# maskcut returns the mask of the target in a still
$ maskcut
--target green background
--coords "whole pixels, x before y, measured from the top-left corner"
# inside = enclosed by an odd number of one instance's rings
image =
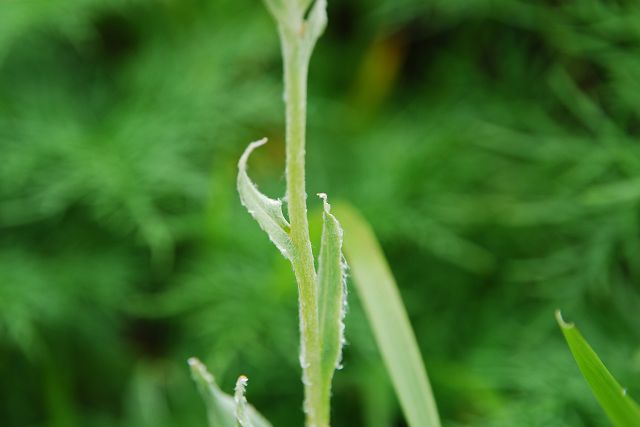
[[[302,387],[299,381],[296,292],[290,267],[240,205],[235,189],[236,162],[248,142],[267,136],[272,141],[251,159],[251,177],[273,197],[284,194],[283,110],[280,53],[275,27],[259,0],[3,0],[0,7],[0,425],[10,427],[205,427],[205,409],[189,376],[186,358],[200,356],[227,391],[240,373],[250,377],[248,398],[277,426],[302,426]],[[396,276],[428,367],[445,426],[608,426],[575,365],[552,316],[556,307],[576,323],[615,375],[637,398],[640,394],[640,11],[636,1],[396,0],[329,0],[329,26],[312,59],[309,95],[308,191],[355,204],[374,226]],[[344,367],[335,378],[333,404],[334,426],[403,427],[403,421],[355,293],[351,285]],[[318,235],[319,200],[309,197],[313,232]]]

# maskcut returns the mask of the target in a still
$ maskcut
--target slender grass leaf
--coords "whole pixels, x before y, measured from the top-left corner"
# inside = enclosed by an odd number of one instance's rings
[[[576,362],[579,368],[599,403],[613,424],[618,427],[640,427],[640,406],[628,396],[625,390],[615,379],[573,323],[568,323],[564,321],[559,310],[556,313],[556,318]]]
[[[270,239],[280,251],[287,259],[291,260],[293,252],[291,240],[289,234],[290,226],[283,214],[281,201],[272,199],[262,194],[251,180],[247,174],[247,161],[254,149],[263,145],[268,141],[265,137],[264,139],[251,143],[242,155],[238,164],[238,170],[237,185],[241,201],[248,211],[268,235]]]
[[[356,288],[363,305],[377,343],[397,394],[408,424],[412,427],[440,427],[440,422],[435,401],[417,343],[396,284],[382,251],[371,228],[356,210],[347,205],[341,204],[335,209],[342,222],[345,232],[344,247]]]
[[[206,404],[207,408],[208,418],[210,427],[236,427],[239,421],[242,427],[271,427],[270,423],[250,405],[246,401],[244,397],[244,388],[241,394],[243,399],[241,407],[237,403],[237,399],[223,392],[215,382],[213,377],[202,363],[196,358],[190,358],[188,361],[191,371],[192,376],[197,385],[201,395]],[[241,376],[238,381],[239,383],[244,378],[244,383],[242,387],[246,386],[246,377]],[[238,395],[238,384],[236,384],[236,398]],[[250,423],[245,425],[241,421]],[[242,415],[242,421],[238,418]]]
[[[346,263],[342,254],[343,232],[338,221],[330,211],[330,207],[325,194],[321,193],[317,195],[323,199],[323,228],[318,266],[319,321],[322,352],[322,367],[323,387],[328,394],[331,386],[331,382],[335,369],[339,368],[344,340],[344,318],[346,306]]]

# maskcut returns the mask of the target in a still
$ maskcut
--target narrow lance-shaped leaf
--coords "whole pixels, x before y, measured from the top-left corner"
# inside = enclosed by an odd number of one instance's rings
[[[239,427],[254,427],[250,420],[248,414],[247,408],[248,404],[245,395],[248,381],[247,376],[241,375],[236,382],[235,391],[234,397],[236,405],[236,416],[237,422]]]
[[[329,392],[334,371],[340,366],[342,351],[342,347],[344,343],[344,319],[346,308],[346,264],[342,252],[343,232],[338,221],[330,211],[330,206],[324,193],[317,194],[323,199],[323,227],[319,261],[318,281],[319,319],[322,354],[322,373],[325,392]]]
[[[635,427],[640,426],[640,408],[637,403],[628,396],[625,389],[619,384],[605,366],[597,355],[578,330],[573,323],[568,323],[564,321],[559,310],[556,313],[556,318],[577,364],[584,377],[587,381],[593,393],[613,424],[618,427]]]
[[[408,423],[409,427],[441,427],[436,405],[416,340],[394,279],[380,247],[372,231],[365,220],[353,209],[346,205],[339,205],[336,209],[344,227],[345,233],[344,247],[358,294],[361,300],[379,349]]]
[[[289,234],[290,226],[282,213],[282,201],[272,199],[262,194],[251,180],[247,174],[247,161],[254,149],[265,144],[268,139],[264,139],[251,143],[242,155],[238,164],[238,170],[237,185],[241,201],[260,226],[268,235],[270,239],[285,257],[290,260],[292,259],[292,246]]]

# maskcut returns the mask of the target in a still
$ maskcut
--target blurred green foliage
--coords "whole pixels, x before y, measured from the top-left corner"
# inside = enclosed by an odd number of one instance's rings
[[[241,207],[235,191],[236,162],[247,143],[266,135],[273,141],[252,163],[252,177],[273,197],[283,193],[283,110],[279,48],[271,20],[258,0],[5,0],[0,6],[0,422],[10,427],[205,426],[205,410],[189,377],[186,358],[200,356],[227,391],[241,372],[250,377],[249,399],[277,426],[302,426],[302,387],[299,380],[295,284],[288,266]],[[309,190],[349,199],[364,211],[381,238],[414,324],[446,426],[607,426],[552,320],[553,309],[560,305],[569,319],[576,319],[610,370],[628,386],[630,395],[640,397],[640,145],[640,10],[634,1],[398,0],[329,2],[329,29],[319,43],[311,68],[309,123]],[[344,368],[336,377],[333,402],[334,425],[376,427],[404,425],[355,294],[351,293]],[[310,198],[315,213],[321,204]]]

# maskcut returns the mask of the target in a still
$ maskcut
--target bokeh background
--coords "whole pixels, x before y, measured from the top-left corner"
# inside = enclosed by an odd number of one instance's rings
[[[0,425],[10,427],[205,427],[205,409],[188,375],[186,358],[199,355],[228,391],[241,372],[250,378],[249,399],[277,426],[302,426],[302,389],[299,379],[295,285],[288,265],[240,205],[235,189],[236,161],[248,142],[268,135],[272,142],[252,158],[251,175],[272,197],[284,194],[283,106],[279,46],[272,21],[258,0],[4,0],[0,5]],[[640,396],[640,9],[636,1],[398,0],[330,0],[330,24],[312,60],[309,105],[308,192],[328,192],[333,200],[348,200],[364,212],[377,232],[397,278],[428,367],[445,426],[608,426],[575,366],[552,316],[557,306],[579,326],[631,395]],[[333,402],[334,426],[388,427],[405,425],[354,291],[350,293],[344,369],[336,376]],[[319,201],[309,198],[316,235]]]

